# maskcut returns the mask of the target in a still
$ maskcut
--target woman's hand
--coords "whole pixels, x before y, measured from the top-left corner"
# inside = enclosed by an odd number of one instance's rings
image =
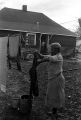
[[[41,62],[41,59],[37,59],[37,62]]]
[[[39,59],[43,59],[45,57],[37,51],[34,52],[34,53],[37,57]]]

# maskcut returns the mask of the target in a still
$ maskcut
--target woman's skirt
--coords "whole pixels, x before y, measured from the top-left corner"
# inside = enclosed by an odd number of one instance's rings
[[[65,100],[65,94],[64,90],[65,86],[65,79],[62,73],[59,74],[59,75],[49,80],[48,83],[46,97],[45,104],[47,107],[48,108],[50,109],[48,110],[52,110],[52,108],[60,108],[64,106]]]

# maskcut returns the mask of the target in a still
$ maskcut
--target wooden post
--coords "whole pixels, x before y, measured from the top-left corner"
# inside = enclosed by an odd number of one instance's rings
[[[40,43],[39,52],[41,49],[41,38],[42,34],[40,32],[40,39],[39,37]]]
[[[48,54],[49,48],[49,34],[46,34],[46,41],[45,39],[46,45],[46,54]]]

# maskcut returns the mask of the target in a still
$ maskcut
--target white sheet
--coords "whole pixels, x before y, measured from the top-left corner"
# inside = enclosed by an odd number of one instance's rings
[[[19,43],[19,36],[13,36],[9,37],[9,48],[10,56],[13,57],[17,56]]]
[[[6,82],[8,74],[7,73],[7,47],[8,37],[0,37],[0,89],[4,92],[6,92]]]

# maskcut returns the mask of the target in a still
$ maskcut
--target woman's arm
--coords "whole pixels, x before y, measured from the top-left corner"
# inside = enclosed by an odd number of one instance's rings
[[[49,62],[49,59],[43,58],[44,59],[40,59],[36,60],[39,62],[37,63]]]
[[[38,60],[37,61],[41,63],[44,62],[48,62],[49,61],[48,56],[49,55],[43,55],[37,52],[36,53],[38,57]]]
[[[49,61],[52,62],[56,63],[59,62],[63,61],[63,58],[61,54],[56,54],[58,55],[50,56],[49,57]]]

